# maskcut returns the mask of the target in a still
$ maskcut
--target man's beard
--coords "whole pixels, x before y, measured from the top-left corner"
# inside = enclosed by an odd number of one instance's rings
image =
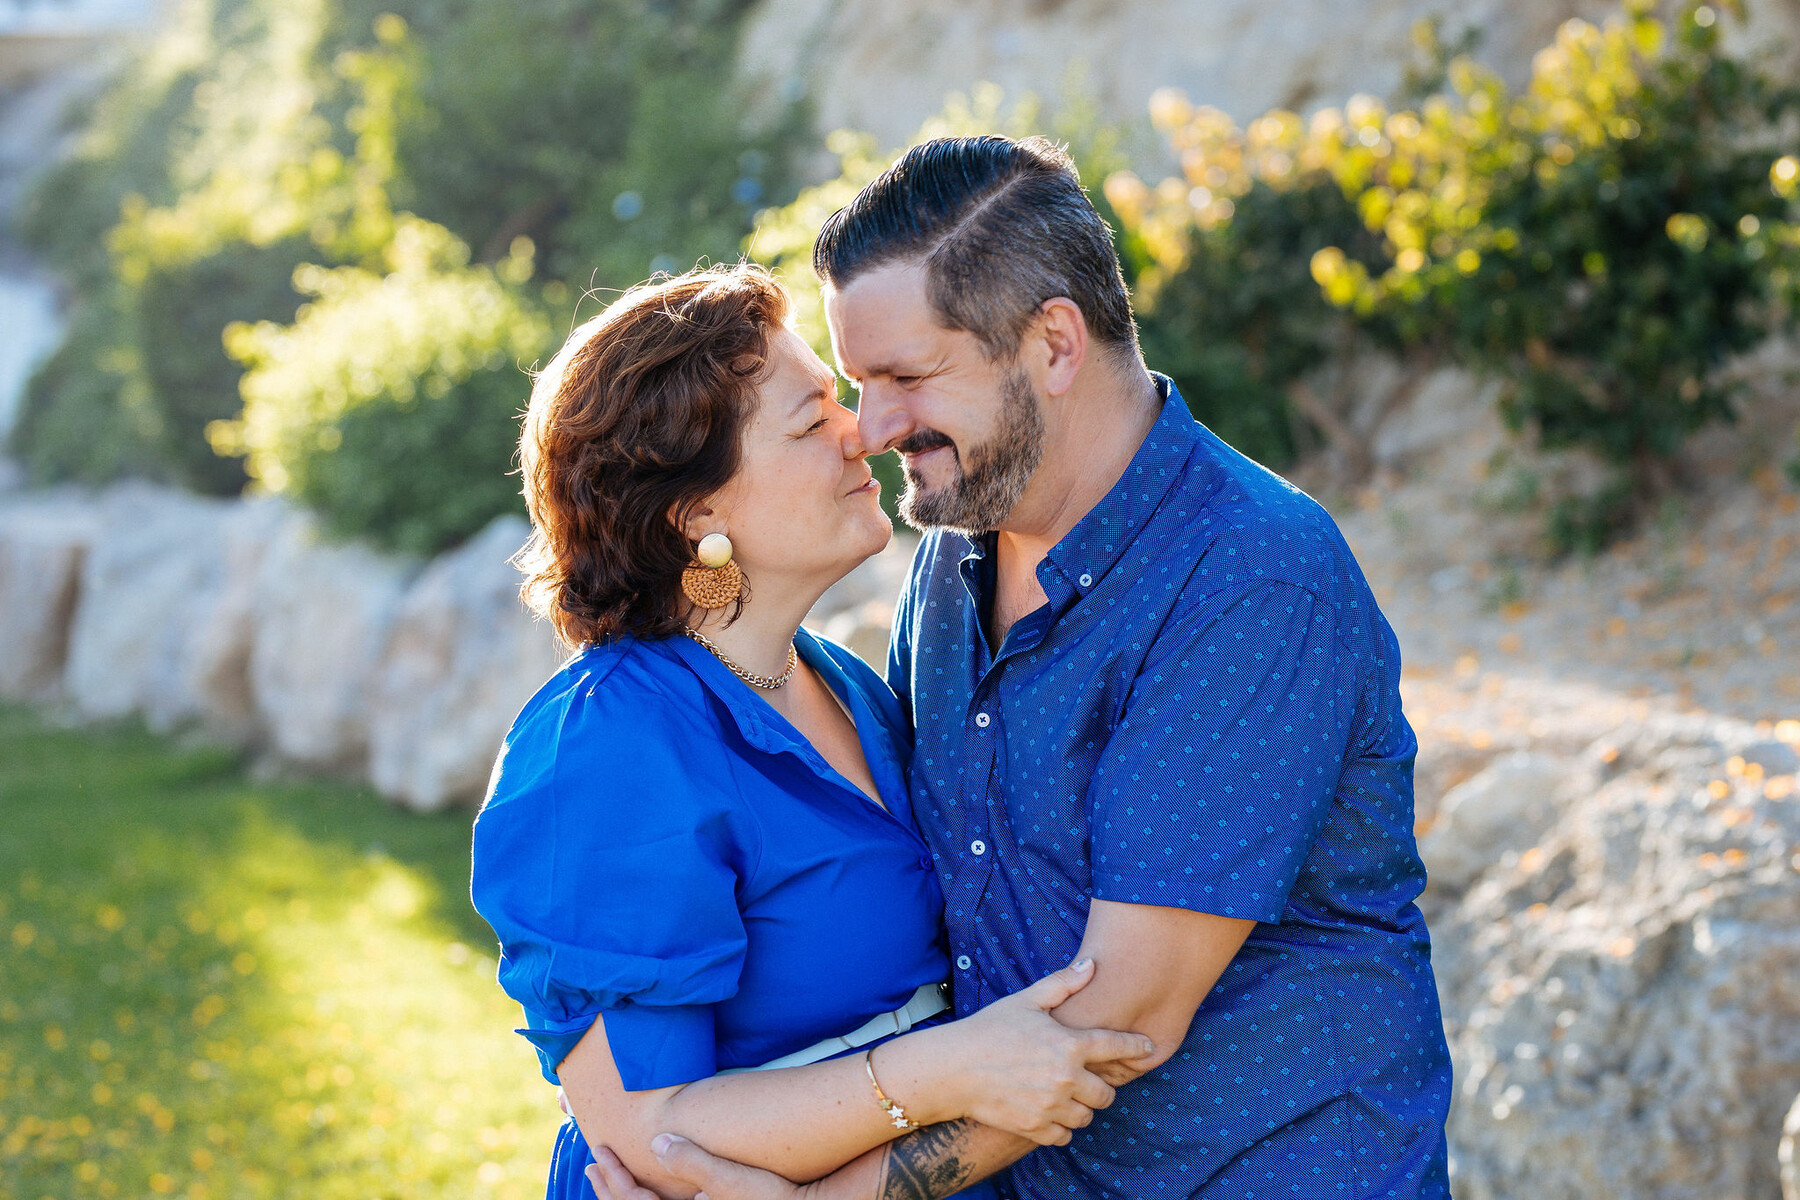
[[[947,437],[935,431],[921,431],[900,444],[902,452],[913,453],[951,445],[958,472],[952,482],[926,493],[910,465],[905,466],[906,486],[899,503],[900,516],[915,529],[942,527],[971,536],[997,528],[1017,504],[1042,458],[1045,436],[1041,409],[1025,372],[1014,367],[1002,379],[999,427],[990,439],[969,449],[966,462]]]

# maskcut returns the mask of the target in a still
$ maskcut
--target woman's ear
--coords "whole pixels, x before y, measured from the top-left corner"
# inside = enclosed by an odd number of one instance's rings
[[[685,516],[678,506],[671,509],[668,515],[671,523],[676,526],[691,543],[697,543],[709,533],[724,532],[718,513],[707,501],[688,507]]]

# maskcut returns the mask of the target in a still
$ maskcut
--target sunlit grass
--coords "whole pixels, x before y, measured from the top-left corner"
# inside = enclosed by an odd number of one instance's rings
[[[509,1032],[519,1014],[494,985],[490,935],[466,903],[468,814],[429,819],[397,813],[351,786],[250,784],[227,755],[174,749],[137,731],[52,731],[24,712],[0,710],[0,1198],[11,1199],[185,1196],[197,1200],[303,1196],[311,1200],[434,1197],[534,1197],[540,1194],[558,1110],[524,1042]]]

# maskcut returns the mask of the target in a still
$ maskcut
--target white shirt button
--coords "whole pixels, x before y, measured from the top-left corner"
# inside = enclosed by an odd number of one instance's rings
[[[975,855],[980,856],[984,854],[987,848],[986,844],[983,840],[977,839],[971,842],[970,847],[971,852]]]
[[[956,967],[960,970],[969,970],[972,965],[972,961],[970,957],[966,955],[961,955],[956,960]]]
[[[989,726],[991,719],[989,715],[985,712],[978,712],[975,717],[975,723],[978,727],[985,728]]]
[[[1093,578],[1090,574],[1084,573],[1079,577],[1078,582],[1081,587],[1086,588],[1091,586],[1093,582]]]

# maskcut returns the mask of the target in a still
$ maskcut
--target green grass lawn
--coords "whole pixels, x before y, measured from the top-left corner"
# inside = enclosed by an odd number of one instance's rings
[[[468,813],[425,818],[393,811],[367,791],[345,785],[251,783],[231,755],[177,748],[136,730],[54,730],[26,711],[0,708],[0,1200],[183,1196],[196,1200],[540,1197],[558,1110],[526,1044],[511,1032],[520,1015],[493,982],[492,935],[467,903]]]

